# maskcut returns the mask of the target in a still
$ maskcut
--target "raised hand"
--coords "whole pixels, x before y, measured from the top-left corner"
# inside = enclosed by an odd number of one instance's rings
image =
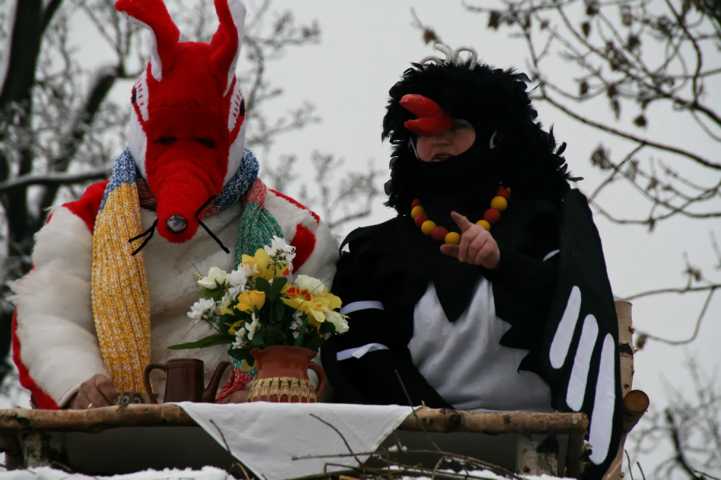
[[[492,235],[482,227],[469,221],[465,216],[454,211],[450,213],[453,220],[461,230],[461,237],[458,245],[453,245],[445,244],[440,247],[443,254],[456,258],[461,262],[480,266],[489,269],[496,269],[500,260],[500,251],[496,242]]]

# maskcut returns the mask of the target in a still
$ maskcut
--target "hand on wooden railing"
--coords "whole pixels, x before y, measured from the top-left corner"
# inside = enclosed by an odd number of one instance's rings
[[[112,381],[108,376],[101,374],[97,374],[86,381],[82,383],[74,397],[70,400],[68,408],[75,409],[87,409],[114,405],[118,395]]]

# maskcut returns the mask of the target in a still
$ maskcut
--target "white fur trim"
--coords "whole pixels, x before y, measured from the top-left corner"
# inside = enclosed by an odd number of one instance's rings
[[[268,189],[265,202],[265,207],[274,217],[281,227],[285,238],[291,242],[295,235],[297,225],[301,224],[313,232],[316,237],[316,242],[312,253],[303,265],[299,268],[298,273],[302,273],[317,277],[327,285],[331,285],[335,272],[335,267],[338,257],[338,243],[325,224],[318,222],[308,209],[294,204]]]
[[[142,177],[147,179],[145,164],[145,160],[147,149],[147,136],[141,124],[149,119],[149,109],[150,93],[147,80],[147,69],[138,78],[134,86],[135,90],[136,100],[141,117],[140,119],[132,105],[129,120],[126,129],[127,144],[129,150]]]
[[[128,148],[133,157],[140,174],[143,178],[147,178],[145,164],[145,160],[147,149],[147,136],[135,112],[136,111],[131,111],[130,117],[128,123],[126,133]]]
[[[91,235],[84,222],[67,209],[60,207],[53,212],[52,220],[38,232],[33,256],[34,270],[12,285],[14,292],[13,300],[17,307],[17,333],[21,349],[21,359],[34,381],[59,404],[68,398],[77,385],[98,373],[107,374],[97,344],[90,303],[90,277]]]
[[[135,90],[135,101],[141,113],[143,122],[149,120],[149,99],[150,95],[147,80],[147,70],[140,75],[134,86]]]
[[[126,13],[126,14],[131,21],[145,28],[149,34],[150,42],[149,48],[150,52],[150,58],[149,62],[151,67],[151,73],[154,79],[158,81],[162,81],[162,63],[157,46],[158,45],[157,38],[154,31],[150,25]]]
[[[240,0],[227,0],[227,4],[230,11],[237,34],[238,44],[233,61],[230,66],[227,76],[227,82],[224,94],[226,94],[231,87],[239,55],[241,51],[243,34],[244,34],[244,23],[246,12],[244,5]]]
[[[81,383],[97,373],[107,374],[100,356],[91,313],[90,294],[91,235],[83,221],[64,208],[58,208],[53,216],[53,220],[38,233],[34,256],[35,270],[13,285],[18,312],[18,335],[21,342],[22,359],[36,383],[60,404],[67,401]],[[207,324],[187,319],[186,313],[199,294],[195,279],[197,273],[206,273],[212,265],[228,270],[232,268],[232,255],[225,254],[211,237],[200,230],[191,240],[181,244],[172,244],[157,234],[144,249],[145,266],[150,292],[151,314],[151,361],[157,363],[191,355],[204,361],[206,375],[210,375],[220,361],[227,359],[227,346],[218,346],[189,352],[169,350],[167,346],[201,338],[213,332]],[[335,269],[337,250],[334,240],[324,225],[319,226],[308,212],[269,192],[268,197],[281,228],[292,236],[298,223],[303,223],[317,235],[316,247],[300,271],[319,278],[330,286]],[[235,245],[241,209],[238,205],[207,219],[208,226],[227,245]],[[149,227],[155,219],[154,211],[140,210],[143,228]],[[162,395],[164,384],[161,374],[151,379],[155,390]]]
[[[236,123],[240,114],[241,106],[243,101],[243,97],[239,82],[236,81],[233,93],[230,99],[230,106],[229,110],[228,123],[227,127],[229,132],[232,132],[236,125]]]
[[[243,158],[245,150],[245,141],[246,123],[244,122],[241,126],[239,131],[235,139],[231,145],[228,152],[228,156],[227,169],[223,183],[225,185],[229,181],[239,168]]]

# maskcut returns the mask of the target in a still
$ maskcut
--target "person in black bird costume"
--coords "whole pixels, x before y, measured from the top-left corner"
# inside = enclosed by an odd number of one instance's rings
[[[322,348],[322,360],[335,391],[335,401],[350,403],[422,405],[460,409],[583,411],[589,415],[590,466],[584,477],[598,479],[615,455],[619,443],[621,404],[617,342],[617,322],[600,240],[584,195],[567,184],[571,178],[562,154],[566,144],[557,148],[552,132],[542,130],[526,90],[527,76],[479,64],[472,49],[453,50],[440,46],[447,58],[431,57],[409,67],[391,90],[381,134],[392,142],[391,177],[386,186],[389,204],[398,215],[384,223],[352,231],[344,241],[333,289],[344,300],[351,331],[330,341]]]

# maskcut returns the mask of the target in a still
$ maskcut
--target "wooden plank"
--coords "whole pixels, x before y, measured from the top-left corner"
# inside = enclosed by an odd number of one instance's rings
[[[0,430],[13,431],[38,430],[43,431],[101,431],[110,428],[140,426],[191,426],[196,424],[179,406],[171,404],[159,405],[130,405],[125,407],[115,406],[84,410],[46,410],[12,409],[0,410]],[[494,412],[475,412],[425,408],[421,407],[401,424],[400,429],[412,431],[500,433],[585,433],[588,427],[587,416],[579,413],[549,413],[518,411]]]
[[[579,413],[532,412],[523,411],[485,412],[455,411],[451,410],[420,408],[414,415],[410,415],[401,425],[400,429],[407,430],[442,432],[514,433],[586,433],[588,426],[588,420],[585,414]]]

